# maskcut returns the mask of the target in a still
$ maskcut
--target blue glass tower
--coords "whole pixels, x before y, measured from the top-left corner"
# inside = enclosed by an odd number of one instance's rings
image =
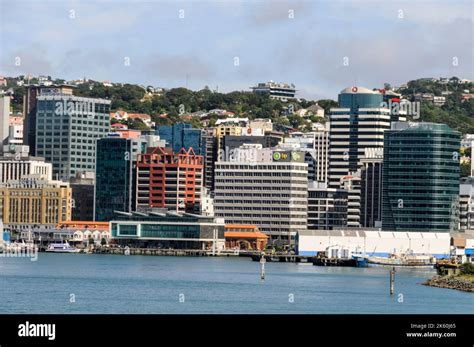
[[[157,130],[156,129],[156,134],[160,136],[161,139],[166,140],[169,145],[173,150],[173,152],[178,153],[183,147],[187,150],[192,147],[196,155],[204,155],[205,151],[204,147],[203,134],[201,129],[192,128],[192,124],[180,123],[169,126],[159,126]]]

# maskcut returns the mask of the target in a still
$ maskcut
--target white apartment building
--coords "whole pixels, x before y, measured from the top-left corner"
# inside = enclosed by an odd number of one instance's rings
[[[0,183],[6,183],[10,181],[16,181],[26,176],[33,175],[40,175],[43,179],[48,181],[52,180],[52,164],[44,162],[45,161],[40,158],[29,157],[25,158],[17,158],[14,156],[10,156],[6,157],[0,157]]]
[[[295,98],[296,88],[294,84],[282,83],[277,83],[271,80],[271,81],[264,83],[258,83],[257,86],[251,87],[254,93],[260,93],[269,94],[271,98],[280,100],[285,102],[289,99]]]
[[[258,226],[260,230],[271,237],[270,242],[280,239],[286,242],[290,239],[294,240],[297,232],[307,228],[308,181],[307,174],[308,166],[304,161],[304,153],[295,151],[282,151],[274,150],[270,160],[267,155],[257,156],[253,155],[239,155],[237,160],[216,162],[215,173],[214,211],[216,217],[224,218],[227,224],[253,224]]]

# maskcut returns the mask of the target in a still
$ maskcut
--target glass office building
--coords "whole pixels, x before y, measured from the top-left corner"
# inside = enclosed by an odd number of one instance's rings
[[[397,123],[393,124],[392,129],[385,132],[383,168],[383,205],[382,226],[384,230],[399,231],[447,232],[458,229],[459,178],[460,174],[459,154],[460,146],[460,133],[443,124],[427,123]]]
[[[133,165],[133,139],[116,137],[110,137],[101,139],[97,141],[96,164],[96,179],[94,199],[94,215],[96,221],[110,221],[114,216],[114,211],[131,211],[134,204]]]
[[[151,247],[181,249],[211,249],[214,243],[221,249],[224,242],[224,235],[225,227],[223,219],[184,213],[169,212],[164,209],[155,209],[149,213],[133,212],[117,212],[114,220],[110,222],[111,235],[117,244],[129,245],[139,247]]]
[[[173,148],[173,152],[178,153],[184,147],[186,151],[193,147],[195,154],[200,155],[204,155],[205,151],[205,147],[203,141],[203,133],[201,129],[192,128],[192,124],[181,123],[179,124],[175,124],[171,126],[159,126],[157,130],[156,129],[156,134],[160,136],[161,139],[167,141],[167,147]]]

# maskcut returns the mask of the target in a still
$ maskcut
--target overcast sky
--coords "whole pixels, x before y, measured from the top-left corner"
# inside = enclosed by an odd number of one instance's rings
[[[171,88],[188,85],[190,89],[197,90],[206,86],[224,92],[235,90],[249,90],[250,85],[269,80],[296,84],[299,96],[311,99],[329,98],[336,99],[338,92],[348,86],[382,87],[385,81],[396,86],[411,79],[436,76],[453,76],[474,79],[473,0],[428,0],[386,1],[364,0],[341,1],[333,0],[290,1],[224,0],[164,1],[150,0],[86,0],[78,1],[56,0],[0,0],[0,75],[13,76],[30,73],[68,79],[88,78],[116,82],[127,82]]]

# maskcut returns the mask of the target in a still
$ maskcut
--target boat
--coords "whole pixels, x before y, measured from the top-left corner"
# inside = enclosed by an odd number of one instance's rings
[[[434,267],[436,264],[436,258],[430,255],[426,255],[424,254],[420,255],[416,255],[409,251],[406,253],[397,254],[395,253],[389,254],[388,257],[375,256],[371,256],[367,259],[370,265],[381,266],[412,267]]]
[[[329,266],[352,267],[368,267],[368,257],[364,254],[358,252],[354,254],[349,248],[342,246],[334,245],[326,248],[326,251],[313,258],[313,265],[318,266]]]
[[[329,266],[350,267],[356,267],[358,262],[354,259],[350,258],[335,258],[321,257],[317,257],[313,259],[313,265],[318,266]]]
[[[49,244],[48,249],[47,247],[46,252],[65,253],[77,253],[81,251],[69,245],[70,244],[66,242],[64,243],[55,243]]]
[[[352,257],[356,262],[356,267],[368,267],[369,262],[368,260],[368,256],[360,253],[356,254],[354,254],[353,252]]]

